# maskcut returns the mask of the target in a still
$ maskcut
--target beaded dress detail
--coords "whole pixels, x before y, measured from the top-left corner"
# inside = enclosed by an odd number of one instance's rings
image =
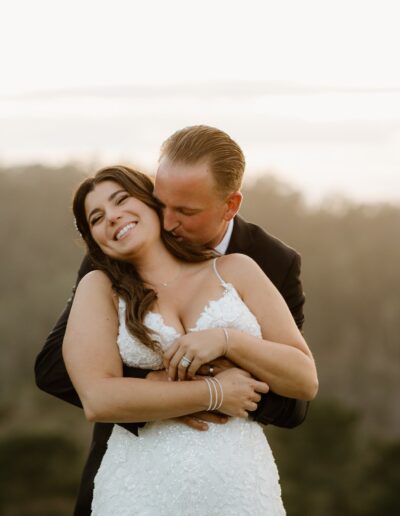
[[[239,418],[230,418],[227,424],[221,425],[209,423],[209,430],[202,432],[191,428],[176,420],[153,421],[140,429],[138,437],[116,424],[108,441],[107,449],[96,477],[92,506],[92,516],[280,516],[285,514],[282,502],[278,473],[272,453],[264,434],[261,425],[249,419]],[[224,290],[220,298],[208,302],[191,331],[199,331],[212,328],[234,328],[261,338],[260,327],[255,317],[244,303],[233,285],[224,281],[219,275],[214,259],[214,269]],[[131,335],[125,325],[125,302],[119,301],[119,327],[118,344],[122,360],[125,364],[146,369],[162,369],[162,358]],[[165,324],[161,314],[149,311],[145,318],[145,324],[157,333],[161,348],[165,350],[180,336],[176,329]]]

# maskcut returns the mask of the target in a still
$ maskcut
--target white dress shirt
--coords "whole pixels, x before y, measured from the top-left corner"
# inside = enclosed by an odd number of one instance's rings
[[[234,224],[233,219],[231,219],[228,224],[227,229],[223,238],[221,241],[214,249],[222,255],[226,253],[227,248],[228,248],[232,233]]]

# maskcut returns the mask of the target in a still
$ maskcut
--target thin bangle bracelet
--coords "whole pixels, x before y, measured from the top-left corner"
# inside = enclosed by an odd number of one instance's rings
[[[217,410],[222,406],[224,397],[223,394],[223,390],[222,385],[218,378],[213,377],[213,379],[218,385],[220,390],[221,398],[217,407],[216,406],[216,410]]]
[[[213,403],[213,398],[211,389],[210,382],[209,378],[205,377],[204,376],[204,380],[206,381],[208,387],[209,393],[209,404],[207,410],[208,411],[210,411],[211,407]]]

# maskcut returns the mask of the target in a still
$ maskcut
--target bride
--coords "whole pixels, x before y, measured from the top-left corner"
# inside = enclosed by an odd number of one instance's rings
[[[261,426],[247,418],[248,412],[256,409],[260,396],[270,388],[278,394],[299,399],[313,399],[317,390],[317,375],[311,353],[280,294],[251,258],[238,254],[216,257],[216,253],[176,240],[162,229],[160,207],[152,194],[153,184],[147,176],[126,167],[105,168],[82,183],[75,195],[73,207],[77,225],[96,269],[81,280],[77,288],[63,345],[63,353],[68,372],[81,400],[88,420],[102,422],[147,422],[136,437],[116,424],[95,480],[92,514],[97,516],[154,515],[284,515],[277,469]],[[198,432],[173,418],[204,410],[218,411],[231,417],[225,425],[210,424],[208,432]],[[122,364],[163,371],[165,381],[122,377]],[[196,376],[200,367],[223,355],[237,365],[212,377]]]

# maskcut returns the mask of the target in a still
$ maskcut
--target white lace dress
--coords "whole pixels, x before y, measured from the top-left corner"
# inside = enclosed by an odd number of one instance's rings
[[[116,424],[108,441],[108,446],[95,480],[92,510],[93,516],[281,516],[285,514],[282,502],[277,468],[270,448],[260,425],[248,419],[232,418],[225,425],[209,424],[208,431],[203,432],[192,429],[174,419],[148,423],[140,429],[137,437]],[[222,297],[207,304],[192,331],[221,327],[231,327],[261,337],[260,327],[255,317],[241,299],[233,285],[224,282],[215,269],[224,289]],[[162,369],[161,357],[131,336],[125,327],[125,303],[120,299],[118,344],[122,359],[127,365],[150,369]],[[150,311],[145,318],[145,324],[158,332],[160,344],[164,350],[180,335],[174,328],[165,324],[161,315]]]

